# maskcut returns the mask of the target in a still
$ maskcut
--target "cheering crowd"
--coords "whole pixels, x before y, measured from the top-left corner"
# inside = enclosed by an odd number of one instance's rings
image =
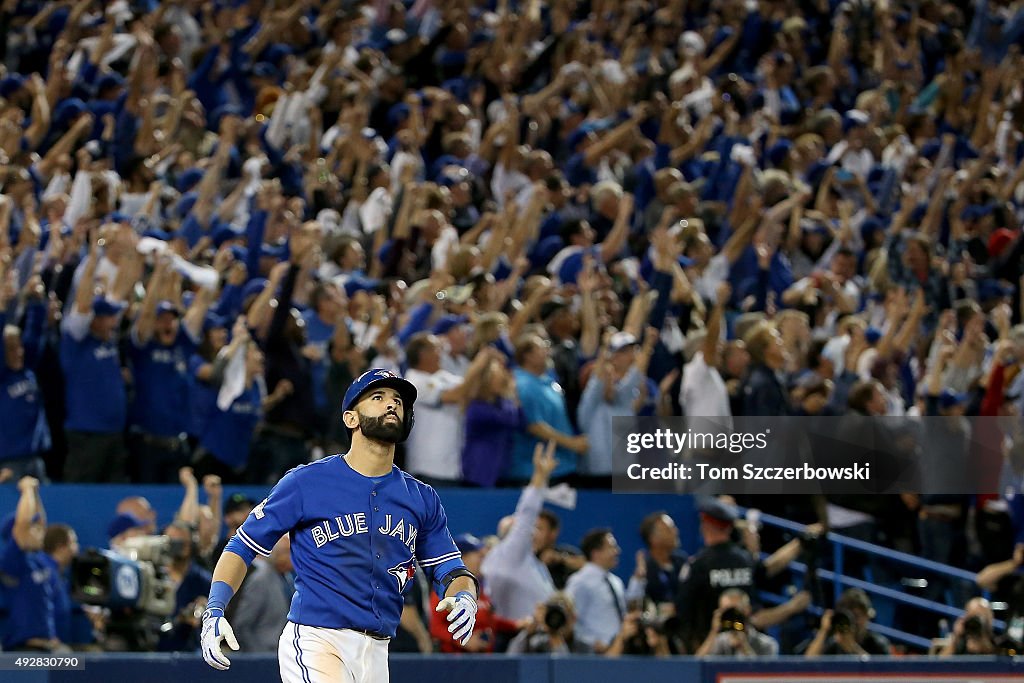
[[[418,386],[417,425],[401,456],[404,468],[433,486],[536,487],[535,445],[556,443],[550,478],[586,488],[611,486],[613,416],[860,415],[947,418],[953,437],[970,441],[962,416],[1017,416],[1024,405],[1021,240],[1024,158],[1024,7],[1008,0],[965,3],[760,0],[351,2],[205,1],[41,2],[0,2],[0,309],[5,354],[0,369],[0,480],[174,483],[186,466],[197,481],[270,484],[291,467],[347,448],[339,404],[349,382],[369,366],[392,368]],[[1013,419],[995,441],[1007,457],[998,495],[807,498],[774,503],[788,519],[835,528],[838,509],[854,536],[976,571],[986,589],[1011,584],[1024,557],[1014,550],[1024,442]],[[513,623],[554,598],[591,648],[612,653],[615,637],[655,628],[622,605],[606,606],[598,632],[586,632],[584,570],[574,592],[539,595],[526,609],[495,609]],[[600,534],[579,544],[590,565],[612,564],[614,539]],[[727,594],[700,619],[709,628],[716,608],[756,615],[746,594]],[[720,652],[699,626],[684,651]],[[806,650],[827,652],[835,639],[825,625]],[[866,596],[853,596],[844,612],[871,617]],[[734,529],[732,515],[715,508],[705,522]],[[516,647],[538,647],[531,632]],[[36,542],[26,527],[13,538]]]

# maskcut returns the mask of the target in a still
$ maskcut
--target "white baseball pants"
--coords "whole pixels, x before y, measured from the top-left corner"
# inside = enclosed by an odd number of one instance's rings
[[[380,640],[353,630],[324,628],[298,624],[288,621],[280,638],[278,653],[282,683],[389,683],[388,659],[388,640]]]

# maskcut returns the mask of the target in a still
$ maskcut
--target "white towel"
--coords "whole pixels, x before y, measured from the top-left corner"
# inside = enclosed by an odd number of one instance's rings
[[[217,398],[217,408],[225,412],[229,410],[235,399],[239,397],[244,391],[246,370],[245,365],[245,360],[247,353],[246,345],[241,345],[228,362],[224,372],[224,377]]]

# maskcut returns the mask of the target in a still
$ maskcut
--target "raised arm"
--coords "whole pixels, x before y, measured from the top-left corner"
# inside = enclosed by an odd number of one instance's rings
[[[168,262],[163,258],[158,258],[153,272],[145,292],[142,304],[134,325],[134,337],[143,346],[149,343],[153,335],[156,317],[156,310],[162,286],[167,273]]]
[[[604,263],[608,263],[621,254],[629,233],[629,228],[633,213],[634,203],[633,194],[626,193],[620,198],[616,219],[612,229],[606,238],[600,245],[600,257]]]
[[[18,490],[20,494],[16,508],[12,537],[15,542],[21,550],[41,549],[41,539],[33,538],[32,524],[40,522],[44,527],[46,523],[45,512],[38,493],[39,481],[32,477],[24,477],[18,481]]]

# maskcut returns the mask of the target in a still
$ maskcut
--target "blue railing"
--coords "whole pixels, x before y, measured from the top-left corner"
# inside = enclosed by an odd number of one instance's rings
[[[963,610],[937,601],[906,594],[892,588],[843,574],[847,551],[855,551],[890,563],[910,566],[919,571],[976,585],[976,574],[916,556],[841,535],[834,532],[828,532],[825,537],[832,545],[833,570],[817,568],[815,574],[819,580],[831,582],[836,602],[846,588],[859,588],[871,595],[928,612],[955,619],[963,615]],[[892,640],[927,650],[932,645],[929,639],[880,624],[872,623],[871,630]],[[799,534],[804,531],[805,525],[771,515],[761,513],[760,518],[761,524]],[[763,592],[760,597],[769,604],[782,604],[788,597]],[[806,578],[808,567],[802,563],[794,562],[788,566],[793,572]],[[813,606],[807,610],[818,616],[824,611],[821,607]],[[1005,622],[997,620],[992,624],[998,631],[1005,628]]]

